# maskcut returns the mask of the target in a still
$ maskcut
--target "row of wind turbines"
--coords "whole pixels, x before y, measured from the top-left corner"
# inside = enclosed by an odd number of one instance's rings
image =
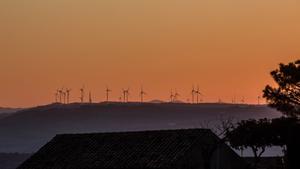
[[[55,102],[58,103],[58,102],[61,103],[65,103],[63,104],[69,103],[70,97],[70,95],[71,89],[67,88],[66,89],[62,88],[61,89],[57,89],[55,93]]]
[[[56,90],[55,95],[55,102],[58,103],[69,104],[70,102],[70,94],[72,90],[72,89],[62,87],[64,88],[58,89]],[[196,89],[193,85],[191,92],[191,102],[188,98],[187,101],[189,102],[193,104],[198,104],[203,101],[200,97],[203,96],[201,97],[205,96],[200,92],[199,87],[198,85]],[[119,101],[125,103],[129,102],[130,91],[130,87],[126,89],[122,88],[121,96],[119,97]],[[172,103],[176,102],[180,102],[178,98],[180,95],[176,90],[173,92],[172,88],[169,96],[171,104]],[[81,92],[79,98],[81,103],[85,103],[85,88],[84,86],[78,90]],[[143,87],[142,85],[139,92],[140,102],[143,103],[144,101],[144,96],[148,94],[144,91]],[[105,90],[106,96],[106,102],[112,101],[110,99],[110,93],[113,91],[109,88],[107,86]],[[232,99],[232,104],[236,104],[238,103],[245,104],[245,99],[243,96],[240,102],[237,101],[235,96]],[[92,104],[92,96],[91,91],[89,91],[88,96],[88,102]],[[261,97],[262,96],[258,96],[257,99],[257,104],[260,105]],[[219,97],[218,103],[223,103],[221,99]]]
[[[55,102],[58,103],[69,104],[70,102],[70,94],[72,90],[72,89],[62,87],[64,88],[59,89],[58,88],[54,94],[55,96]],[[200,100],[199,101],[199,96],[203,96],[198,87],[195,90],[194,85],[191,92],[192,98],[192,103],[196,103],[198,104]],[[122,95],[123,96],[119,97],[119,101],[121,101],[125,103],[129,102],[130,88],[124,89],[123,87],[122,90]],[[180,99],[177,98],[181,96],[180,95],[175,88],[175,93],[171,88],[170,98],[170,102],[176,102]],[[81,103],[84,103],[85,101],[85,87],[79,88],[80,94],[79,98]],[[141,103],[145,102],[144,101],[144,96],[148,94],[144,91],[143,86],[141,86],[141,88],[139,92],[140,100]],[[109,88],[107,86],[105,91],[106,95],[106,102],[108,102],[110,101],[109,94],[113,91]],[[88,97],[89,95],[88,102],[91,103],[92,103],[92,95],[90,91]]]

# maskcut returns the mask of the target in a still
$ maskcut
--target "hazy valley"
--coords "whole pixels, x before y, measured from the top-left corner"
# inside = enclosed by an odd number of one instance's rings
[[[145,130],[164,129],[189,128],[213,128],[223,120],[232,119],[235,121],[252,118],[270,118],[282,116],[275,110],[263,105],[244,105],[222,104],[180,104],[160,103],[162,104],[146,103],[141,104],[139,103],[101,103],[97,104],[55,104],[26,109],[20,111],[0,119],[0,152],[10,152],[31,153],[36,151],[58,133],[84,133],[97,132],[120,131]]]

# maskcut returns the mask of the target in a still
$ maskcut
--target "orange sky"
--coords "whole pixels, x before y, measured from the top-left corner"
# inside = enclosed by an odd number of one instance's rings
[[[121,88],[131,87],[131,99],[138,100],[138,87],[143,84],[148,94],[146,100],[159,99],[168,99],[171,88],[176,88],[181,95],[180,99],[185,101],[190,97],[190,91],[193,84],[198,84],[205,95],[204,101],[215,102],[219,97],[224,101],[230,102],[233,95],[238,99],[244,96],[247,102],[256,104],[257,98],[266,84],[273,83],[268,73],[277,67],[279,62],[288,62],[300,58],[300,0],[255,0],[249,1],[231,0],[59,0],[0,0],[0,67],[1,89],[0,106],[25,107],[53,102],[55,89],[62,86],[73,88],[71,95],[71,101],[79,101],[79,89],[84,83],[87,90],[91,90],[95,101],[103,101],[105,97],[105,87],[107,83],[113,91],[111,96],[115,101],[121,94]]]

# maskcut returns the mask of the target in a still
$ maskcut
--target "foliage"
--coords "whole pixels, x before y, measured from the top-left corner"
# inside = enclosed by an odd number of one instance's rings
[[[277,146],[282,146],[280,147],[287,145],[287,144],[289,140],[289,130],[299,121],[295,118],[291,118],[281,117],[282,118],[278,118],[272,119],[272,121],[271,125],[272,129],[270,132],[271,132],[273,136],[272,141],[272,145]]]
[[[258,120],[251,119],[249,120],[244,120],[238,123],[237,126],[230,131],[226,132],[226,138],[229,142],[231,146],[237,149],[241,150],[247,148],[251,148],[253,151],[255,157],[260,157],[265,150],[266,146],[271,146],[272,134],[270,133],[271,129],[270,121],[266,119],[262,119]]]
[[[272,87],[268,84],[263,91],[264,95],[262,96],[267,99],[269,106],[273,107],[280,111],[284,114],[290,117],[299,117],[300,115],[300,60],[297,60],[286,65],[281,63],[279,66],[279,69],[277,69],[271,72],[271,76],[272,76],[277,85],[277,87]]]
[[[283,117],[277,118],[271,120],[265,119],[253,120],[255,119],[245,120],[240,122],[235,125],[233,125],[229,128],[227,128],[225,134],[225,138],[233,148],[241,150],[248,148],[252,149],[254,155],[255,161],[254,165],[256,166],[261,156],[264,152],[267,147],[274,146],[279,146],[283,147],[283,151],[286,155],[286,147],[290,141],[291,129],[299,122],[297,118],[290,118]]]
[[[232,126],[232,128],[227,130],[228,131],[224,134],[226,139],[233,148],[241,150],[248,148],[251,148],[252,152],[253,152],[255,161],[254,166],[256,166],[261,156],[265,151],[266,147],[272,146],[272,141],[274,138],[274,133],[271,132],[272,128],[270,120],[264,119],[257,120],[251,119],[249,120],[244,120],[238,123],[237,124],[236,126]]]

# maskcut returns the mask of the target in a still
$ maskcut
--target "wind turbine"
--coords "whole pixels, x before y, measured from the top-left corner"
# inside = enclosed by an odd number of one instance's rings
[[[63,103],[66,104],[66,92],[64,91],[62,92],[63,98]]]
[[[84,85],[81,89],[80,87],[80,100],[82,104],[84,100]]]
[[[144,100],[143,96],[147,94],[146,93],[143,89],[143,86],[141,86],[140,96],[141,98],[141,103],[143,103],[143,98]]]
[[[91,90],[89,93],[89,103],[92,103],[92,99]]]
[[[128,89],[124,90],[126,89],[122,89],[123,93],[123,100],[124,102],[128,102],[129,88]]]
[[[199,102],[199,95],[203,95],[202,94],[199,89],[199,86],[197,86],[197,90],[195,91],[197,98],[197,105]]]
[[[177,101],[177,99],[180,95],[175,88],[174,101]]]
[[[109,99],[109,92],[113,91],[111,90],[107,87],[106,88],[106,100],[108,103]]]
[[[122,88],[123,100],[124,103],[126,99],[126,92],[124,88]]]
[[[129,87],[126,91],[126,102],[128,102],[129,94]]]
[[[232,104],[235,104],[236,102],[236,96],[234,94],[234,97],[232,99]]]
[[[58,88],[54,94],[55,96],[55,103],[59,102],[58,101],[59,91]]]
[[[67,100],[67,104],[69,104],[69,101],[71,89],[67,88],[66,90]]]
[[[245,103],[245,99],[246,98],[242,97],[241,102],[243,105]]]
[[[174,98],[173,90],[171,88],[170,99],[171,104],[172,103]]]
[[[63,88],[59,90],[58,89],[59,97],[59,102],[62,103],[62,100]]]
[[[218,103],[222,103],[222,99],[220,97],[218,100]]]
[[[194,94],[198,94],[195,92],[197,92],[194,87],[193,85],[191,93],[192,95],[192,105],[194,102]]]

